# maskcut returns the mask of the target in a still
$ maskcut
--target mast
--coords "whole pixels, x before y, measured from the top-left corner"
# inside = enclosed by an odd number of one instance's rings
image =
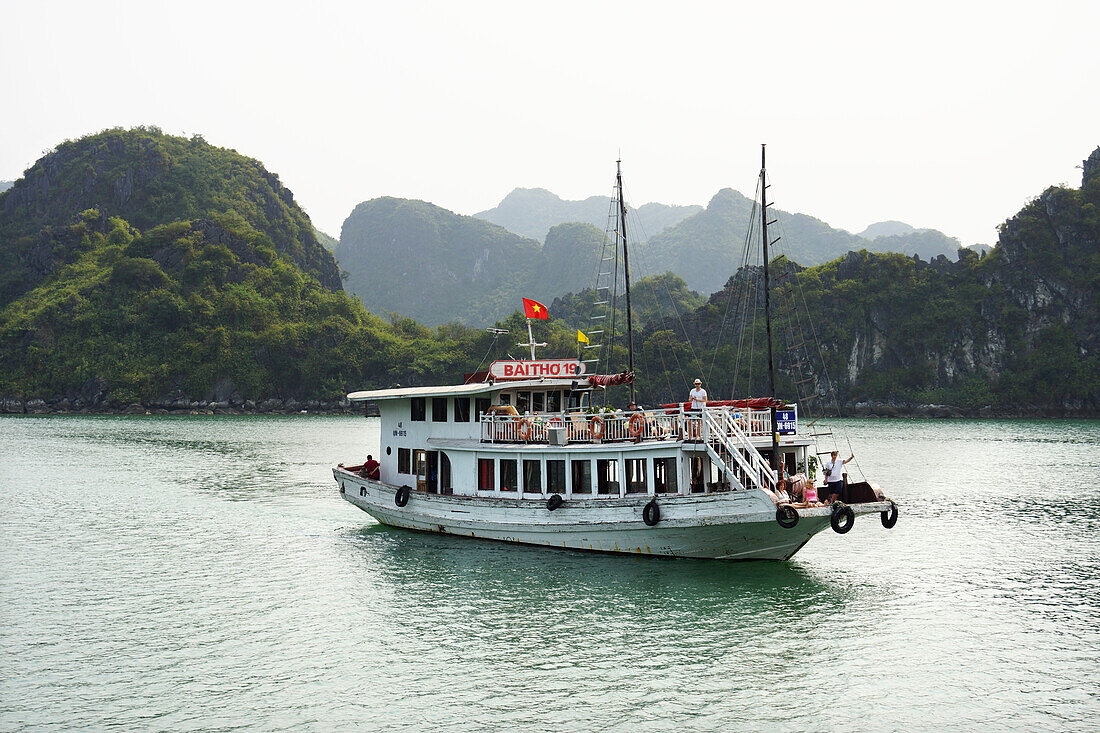
[[[761,218],[763,253],[764,288],[765,304],[765,317],[767,337],[768,357],[769,394],[774,400],[776,396],[776,386],[770,301],[769,240],[767,228],[768,220],[766,193],[768,186],[766,179],[766,160],[765,156],[766,144],[761,144],[761,170],[760,175],[761,197]],[[779,468],[778,431],[776,407],[770,406],[772,445],[771,467],[774,471]]]
[[[623,192],[621,172],[621,159],[616,161],[617,165],[616,179],[619,203],[619,229],[622,241],[627,323],[628,367],[629,372],[634,372],[633,337],[629,265],[627,245],[626,216],[626,210]],[[629,384],[630,396],[630,404],[635,404],[635,387],[632,380]]]

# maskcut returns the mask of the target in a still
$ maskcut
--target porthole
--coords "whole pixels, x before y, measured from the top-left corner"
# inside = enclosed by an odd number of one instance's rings
[[[392,452],[392,448],[389,446],[387,446],[386,450],[386,454],[390,456]]]

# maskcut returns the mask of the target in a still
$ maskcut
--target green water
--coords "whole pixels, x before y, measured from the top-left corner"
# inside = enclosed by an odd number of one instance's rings
[[[1100,456],[1100,421],[854,421],[833,423],[850,437],[861,469],[901,504],[901,519],[890,532],[867,516],[848,534],[821,533],[789,563],[740,563],[605,556],[519,547],[385,529],[338,497],[329,467],[358,460],[377,449],[378,421],[346,417],[9,417],[0,417],[0,729],[383,730],[888,730],[997,729],[1095,730],[1100,714]]]

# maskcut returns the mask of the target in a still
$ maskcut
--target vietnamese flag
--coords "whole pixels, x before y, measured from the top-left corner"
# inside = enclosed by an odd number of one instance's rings
[[[522,298],[526,318],[541,319],[548,319],[548,312],[547,307],[537,301],[526,298]]]

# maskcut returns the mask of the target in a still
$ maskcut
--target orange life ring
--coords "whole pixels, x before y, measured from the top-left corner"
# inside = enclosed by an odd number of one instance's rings
[[[628,434],[632,437],[637,437],[641,435],[645,427],[646,421],[644,415],[637,412],[632,414],[628,422]]]
[[[597,415],[590,418],[590,428],[591,434],[594,439],[601,439],[604,434],[604,419]]]
[[[517,429],[517,435],[520,440],[527,441],[531,439],[532,427],[530,421],[525,419],[519,421]]]
[[[563,420],[559,417],[553,417],[547,422],[553,427],[562,427],[564,424]]]

